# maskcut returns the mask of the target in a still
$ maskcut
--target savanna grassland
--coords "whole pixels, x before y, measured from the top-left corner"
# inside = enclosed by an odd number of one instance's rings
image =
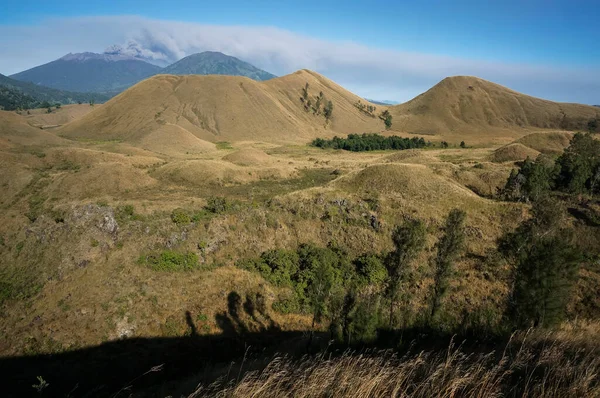
[[[314,72],[303,71],[266,82],[227,76],[157,76],[140,83],[103,105],[75,105],[24,114],[0,111],[0,205],[3,211],[0,226],[0,370],[25,369],[14,374],[15,385],[34,394],[37,375],[50,385],[38,387],[43,395],[66,395],[78,384],[71,396],[141,395],[255,396],[599,396],[596,322],[600,307],[598,261],[600,253],[599,153],[594,152],[595,136],[579,134],[598,110],[581,105],[552,103],[527,97],[473,77],[446,80],[411,102],[394,107],[374,106]],[[422,140],[415,146],[399,139],[355,138],[356,152],[310,145],[313,140],[364,132]],[[407,147],[382,150],[374,142]]]

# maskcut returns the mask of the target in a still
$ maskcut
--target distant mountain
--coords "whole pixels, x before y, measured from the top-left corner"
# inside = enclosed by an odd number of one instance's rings
[[[276,76],[239,59],[219,52],[214,52],[208,51],[188,56],[163,69],[160,73],[178,75],[220,75],[245,76],[258,81],[263,81],[271,79]]]
[[[148,77],[160,72],[161,68],[137,58],[128,55],[118,54],[100,54],[86,52],[75,54],[68,54],[59,59],[10,76],[13,79],[62,90],[82,92],[119,92],[132,85]]]
[[[0,74],[0,108],[6,110],[14,110],[18,108],[27,109],[35,108],[40,106],[45,102],[52,104],[58,103],[65,104],[93,101],[97,103],[101,103],[106,101],[112,96],[108,94],[88,93],[81,93],[64,91],[15,80]]]
[[[365,98],[368,101],[372,103],[377,105],[381,105],[386,106],[395,105],[399,104],[399,102],[387,100],[376,100]]]
[[[595,107],[600,107],[600,105],[592,105]]]

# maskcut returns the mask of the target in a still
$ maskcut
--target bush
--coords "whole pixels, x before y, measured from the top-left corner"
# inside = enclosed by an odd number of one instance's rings
[[[361,285],[380,285],[388,278],[388,273],[380,257],[372,254],[365,254],[355,259],[354,263],[357,273],[362,280],[360,282]]]
[[[116,207],[115,213],[116,219],[120,222],[138,220],[140,219],[140,216],[135,214],[135,210],[133,205],[121,205]]]
[[[205,207],[206,210],[212,213],[221,214],[231,210],[232,204],[226,198],[222,197],[211,197],[207,199],[207,204]]]
[[[174,223],[178,225],[184,224],[188,224],[192,221],[191,220],[190,216],[188,215],[186,211],[180,208],[177,208],[172,211],[171,215],[171,219]]]
[[[155,271],[179,271],[192,270],[198,266],[198,258],[196,254],[192,252],[181,253],[169,250],[167,250],[157,254],[144,255],[140,257],[138,262],[147,266]]]

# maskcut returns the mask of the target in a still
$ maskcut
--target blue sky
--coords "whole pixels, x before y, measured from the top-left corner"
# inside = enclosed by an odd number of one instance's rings
[[[14,34],[0,38],[0,73],[13,73],[59,57],[69,51],[100,51],[112,44],[125,44],[132,40],[152,50],[165,50],[164,62],[204,49],[226,50],[279,74],[292,72],[291,68],[313,68],[364,94],[385,99],[405,100],[446,75],[479,73],[483,77],[527,93],[561,101],[600,102],[598,95],[600,68],[600,1],[511,1],[408,1],[278,2],[230,0],[226,2],[184,1],[153,2],[149,1],[90,2],[65,0],[59,2],[39,1],[12,2],[3,5],[4,12],[0,13],[0,33]],[[350,58],[353,50],[357,57],[387,56],[377,65],[375,60],[360,62],[351,60],[340,66],[341,61],[327,58],[327,44],[341,59]],[[35,38],[27,35],[28,30],[36,32],[42,48],[37,57],[13,48],[20,40],[35,48]],[[302,44],[298,49],[302,56],[276,53],[285,46],[270,35],[286,37],[292,47]],[[244,28],[256,36],[250,52],[248,42],[241,39]],[[387,82],[364,76],[375,73],[384,68]],[[399,62],[398,73],[401,78],[391,80],[394,60]],[[60,28],[68,25],[78,38],[69,37],[69,32]],[[55,42],[48,42],[39,36],[52,36]],[[229,30],[206,31],[207,26]],[[212,34],[217,35],[212,42],[206,38]],[[203,37],[194,43],[193,34]],[[319,56],[304,53],[315,52],[319,48]],[[129,25],[127,17],[137,22]],[[419,74],[421,65],[426,71]],[[224,42],[222,36],[231,37]]]

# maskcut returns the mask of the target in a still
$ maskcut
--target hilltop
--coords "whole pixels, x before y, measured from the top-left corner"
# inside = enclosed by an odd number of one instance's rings
[[[589,119],[599,116],[598,109],[587,105],[558,103],[525,95],[502,86],[479,78],[466,76],[447,77],[426,92],[407,102],[390,108],[394,121],[394,130],[419,134],[442,135],[457,135],[468,133],[486,135],[500,129],[562,129],[566,130],[585,129]]]
[[[212,142],[248,140],[278,142],[306,142],[317,137],[364,131],[383,131],[383,122],[376,117],[361,112],[355,105],[361,98],[328,79],[314,72],[303,70],[292,74],[262,82],[258,82],[245,77],[211,75],[207,76],[190,75],[184,76],[159,75],[146,80],[127,90],[84,117],[63,127],[59,133],[71,137],[102,139],[118,139],[130,142],[153,141],[162,135],[169,134],[173,137],[188,137]],[[305,84],[309,85],[307,100],[315,104],[321,92],[324,96],[320,110],[328,100],[333,104],[332,118],[328,121],[322,113],[316,114],[313,108],[306,107],[302,99]]]
[[[207,51],[205,52],[190,55],[168,66],[161,70],[161,74],[183,75],[197,74],[195,75],[217,75],[244,76],[259,81],[263,81],[271,79],[277,76],[260,69],[235,57],[229,56],[220,52]]]

